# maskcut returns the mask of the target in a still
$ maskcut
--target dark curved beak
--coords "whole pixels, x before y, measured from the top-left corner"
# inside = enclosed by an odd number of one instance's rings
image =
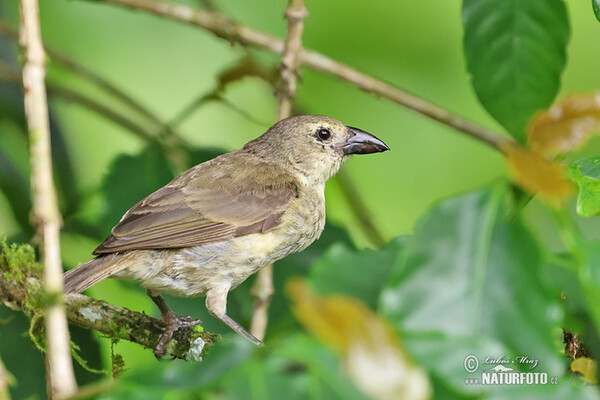
[[[347,140],[343,147],[343,155],[360,154],[366,154],[386,151],[390,149],[384,142],[367,132],[356,128],[346,126],[351,135]]]

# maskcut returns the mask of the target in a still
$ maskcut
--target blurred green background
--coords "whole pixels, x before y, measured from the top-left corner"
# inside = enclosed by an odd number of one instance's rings
[[[412,232],[416,221],[432,204],[445,197],[477,188],[507,175],[501,155],[477,141],[390,102],[361,91],[337,79],[303,68],[296,103],[304,113],[325,114],[375,134],[389,145],[391,151],[377,156],[355,157],[343,167],[353,180],[386,240]],[[47,45],[68,55],[117,85],[147,107],[162,121],[169,121],[197,97],[213,90],[217,75],[245,55],[242,49],[206,32],[142,13],[94,2],[55,0],[40,2],[43,39]],[[461,0],[388,1],[308,1],[303,45],[392,83],[498,132],[503,130],[479,104],[470,85],[462,49]],[[146,144],[123,128],[73,102],[51,98],[50,106],[56,123],[63,132],[75,174],[75,184],[85,196],[80,218],[95,224],[108,206],[98,189],[117,156],[138,154]],[[237,148],[262,133],[275,121],[277,105],[271,86],[257,78],[246,78],[227,87],[224,98],[254,118],[249,119],[223,102],[207,102],[186,119],[176,131],[196,147],[228,150]],[[562,79],[561,94],[600,88],[600,53],[597,46],[600,28],[588,1],[571,1],[567,4],[572,30],[567,66]],[[283,38],[287,27],[283,15],[287,1],[261,1],[225,0],[214,2],[219,11],[251,27]],[[354,218],[335,178],[329,182],[326,190],[328,223],[347,229],[357,247],[373,247]],[[133,309],[155,313],[143,292],[118,282],[105,281],[90,290],[90,294]],[[74,266],[88,259],[98,240],[65,233],[62,239],[64,264]],[[101,100],[108,98],[91,85],[50,64],[48,78]],[[128,343],[117,344],[130,370],[153,361],[153,354]],[[0,231],[11,237],[18,235],[20,229],[4,194],[0,192]],[[6,119],[0,119],[0,147],[18,148],[21,127]],[[16,27],[18,22],[18,2],[4,0],[0,5],[1,16]],[[538,226],[538,234],[546,236],[545,222],[539,216],[544,212],[533,202],[527,214]],[[589,236],[600,237],[600,229],[595,219],[578,220]],[[277,56],[258,51],[251,52],[268,65],[278,65]],[[10,153],[11,160],[22,165],[26,154]],[[3,47],[13,50],[16,67],[18,48],[6,40]],[[584,153],[598,153],[600,143],[597,139]],[[108,362],[110,345],[103,340],[102,356]],[[204,2],[187,0],[182,3],[201,8]],[[108,211],[118,216],[127,209]],[[0,80],[0,92],[8,86]]]

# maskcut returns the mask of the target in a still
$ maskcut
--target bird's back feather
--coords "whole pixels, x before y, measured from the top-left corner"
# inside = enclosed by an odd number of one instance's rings
[[[103,254],[143,249],[161,249],[191,247],[231,239],[238,236],[270,230],[280,224],[282,215],[290,201],[298,195],[297,183],[293,176],[274,165],[263,161],[250,154],[239,152],[232,152],[197,166],[185,172],[132,207],[112,230],[112,234],[93,253]]]

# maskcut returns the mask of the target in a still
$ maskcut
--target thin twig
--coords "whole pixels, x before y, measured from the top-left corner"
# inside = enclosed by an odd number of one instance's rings
[[[163,122],[150,110],[111,82],[101,76],[94,71],[64,54],[47,46],[45,50],[53,63],[66,69],[78,76],[88,81],[120,101],[153,123],[159,126],[164,126]],[[15,38],[18,36],[18,32],[4,21],[0,19],[0,34]],[[166,132],[169,136],[173,136],[174,142],[184,146],[188,146],[187,142],[168,127],[166,127]]]
[[[374,223],[372,214],[360,195],[360,194],[353,182],[347,174],[342,171],[335,177],[353,213],[356,217],[365,234],[372,244],[378,248],[385,245],[385,238]]]
[[[299,73],[298,69],[300,64],[300,55],[302,51],[302,43],[301,39],[303,30],[303,21],[308,16],[308,12],[305,6],[304,0],[291,0],[284,14],[288,22],[287,34],[283,53],[281,58],[280,71],[282,83],[282,89],[279,94],[279,99],[278,120],[285,119],[291,115],[291,105],[292,99],[296,97],[297,85],[296,78]]]
[[[33,208],[32,213],[33,222],[40,240],[44,267],[44,288],[51,301],[45,312],[45,322],[47,346],[46,360],[47,370],[48,396],[52,399],[64,399],[75,393],[77,388],[73,370],[64,301],[62,267],[60,253],[59,232],[62,221],[58,208],[52,173],[49,120],[45,84],[45,56],[42,43],[39,22],[39,10],[37,0],[20,0],[21,14],[20,43],[23,50],[24,62],[22,75],[23,79],[25,110],[29,134],[32,177]]]
[[[132,120],[129,116],[101,103],[90,97],[69,88],[54,84],[49,82],[47,86],[48,94],[54,98],[58,97],[68,101],[74,102],[110,120],[149,144],[155,144],[162,148],[175,168],[180,171],[184,170],[188,168],[185,147],[171,142],[165,142],[166,138],[154,134],[152,130]],[[20,81],[20,76],[4,63],[0,60],[0,80],[16,83]]]
[[[246,77],[257,77],[265,81],[274,85],[276,79],[273,72],[260,64],[250,56],[245,56],[234,65],[221,72],[217,78],[217,82],[211,91],[200,95],[182,108],[170,121],[168,121],[166,127],[177,127],[197,109],[201,106],[211,101],[219,101],[235,112],[241,115],[245,118],[259,125],[266,125],[260,121],[226,100],[223,96],[227,86]]]
[[[300,63],[321,72],[332,75],[347,81],[365,91],[385,98],[462,132],[498,150],[503,142],[512,140],[477,124],[386,82],[376,79],[351,67],[315,51],[304,49],[300,55]],[[262,32],[247,27],[232,19],[210,11],[198,10],[182,4],[164,2],[153,0],[88,0],[96,2],[114,4],[127,8],[151,13],[155,15],[192,25],[209,31],[219,37],[231,42],[266,50],[279,54],[283,54],[285,44],[282,40]]]
[[[119,124],[137,134],[147,141],[160,143],[175,168],[181,171],[187,168],[187,155],[184,150],[190,147],[190,143],[174,131],[171,126],[161,121],[153,112],[116,86],[92,70],[63,54],[51,48],[46,48],[47,53],[55,64],[86,80],[116,99],[122,102],[158,128],[153,129],[159,131],[159,140],[150,139],[151,134],[130,119],[108,107],[103,105],[88,97],[75,91],[63,88],[62,92],[72,100],[81,99],[85,101],[85,106],[108,118],[113,119]],[[16,31],[5,22],[0,19],[0,34],[15,38]]]
[[[107,106],[106,106],[87,96],[65,87],[56,84],[48,83],[47,92],[52,96],[60,97],[66,100],[75,102],[98,114],[103,116],[121,126],[135,135],[139,138],[148,143],[161,144],[158,138],[149,130],[133,121],[125,115],[118,112]],[[18,83],[21,79],[20,75],[12,70],[4,63],[0,60],[0,79],[9,82]]]
[[[278,120],[286,119],[291,115],[292,105],[292,100],[296,95],[296,80],[302,47],[302,40],[303,22],[308,14],[304,0],[290,0],[284,14],[288,22],[288,26],[285,44],[281,60],[280,69],[282,88],[278,92],[279,97]],[[268,266],[259,271],[256,278],[251,291],[254,298],[254,308],[250,332],[260,340],[264,339],[268,320],[268,310],[271,298],[274,292],[272,265]]]

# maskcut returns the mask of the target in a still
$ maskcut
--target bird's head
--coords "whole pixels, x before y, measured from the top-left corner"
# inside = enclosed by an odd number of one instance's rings
[[[383,142],[374,136],[360,129],[349,127],[330,117],[314,115],[301,115],[282,120],[277,123],[261,136],[245,145],[243,150],[252,152],[268,160],[283,164],[299,173],[310,185],[323,185],[333,175],[337,172],[344,161],[352,154],[365,154],[390,150]]]

